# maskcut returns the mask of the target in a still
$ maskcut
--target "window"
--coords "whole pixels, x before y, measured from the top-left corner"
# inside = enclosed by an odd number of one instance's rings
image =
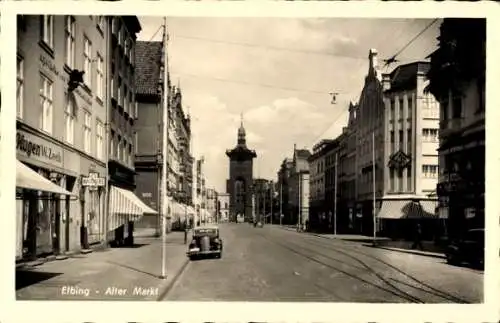
[[[126,164],[128,165],[128,157],[129,159],[128,153],[128,149],[127,151],[128,146],[126,141],[124,139],[123,141],[123,148],[122,146],[123,152],[123,159],[122,161]]]
[[[129,152],[128,157],[129,155],[129,159],[128,164],[131,166],[133,166],[133,157],[132,159],[133,153],[132,144],[129,144],[128,150]]]
[[[110,157],[114,158],[116,157],[116,153],[115,148],[116,148],[115,139],[115,135],[114,131],[111,131],[110,140]]]
[[[84,115],[84,151],[88,154],[92,153],[91,152],[91,115],[89,112],[85,112]]]
[[[403,119],[404,115],[403,116],[404,110],[404,103],[403,98],[400,98],[399,101],[399,119]]]
[[[407,119],[412,119],[412,111],[413,103],[413,99],[410,95],[410,97],[408,97],[408,115]]]
[[[394,131],[390,131],[390,140],[391,148],[391,152],[394,152],[395,151],[394,147],[395,149],[395,136]]]
[[[462,117],[462,99],[460,95],[458,94],[457,94],[453,96],[452,107],[452,117],[453,119],[457,119]]]
[[[117,145],[117,158],[118,160],[122,160],[122,145],[121,138],[122,137],[118,136]]]
[[[104,127],[102,122],[100,121],[96,121],[96,157],[101,160],[105,159],[104,158]]]
[[[70,144],[74,144],[74,102],[71,97],[71,96],[66,93],[65,117],[65,141]]]
[[[390,102],[390,120],[395,120],[395,103],[394,99],[391,99]]]
[[[402,149],[404,144],[403,137],[403,130],[399,130],[399,149]]]
[[[74,68],[75,64],[75,38],[76,34],[75,19],[73,16],[65,16],[65,44],[66,48],[65,55],[65,62],[68,67]]]
[[[438,174],[438,166],[436,165],[423,165],[422,168],[422,172],[424,177],[429,178],[436,178]]]
[[[41,129],[46,132],[52,133],[53,106],[53,82],[43,75],[40,75],[40,103],[41,107],[40,124]]]
[[[398,191],[401,192],[403,191],[403,170],[398,170]]]
[[[139,153],[138,152],[138,133],[136,132],[134,132],[134,142],[135,154]]]
[[[407,169],[407,190],[408,192],[412,192],[412,185],[413,181],[412,172],[412,168],[411,164],[410,164]]]
[[[49,15],[45,15],[41,17],[41,40],[48,46],[52,49],[54,45],[54,16]]]
[[[85,72],[83,76],[84,82],[90,89],[91,87],[91,77],[92,69],[91,71],[92,58],[91,60],[92,46],[90,40],[86,37],[84,37],[84,50],[83,54],[84,60],[84,64],[83,68]]]
[[[395,190],[395,177],[394,179],[395,172],[394,168],[390,168],[389,183],[389,190],[390,192],[394,192]]]
[[[435,129],[425,128],[422,130],[423,140],[426,142],[437,142],[438,140],[438,129]]]
[[[18,56],[17,59],[17,117],[22,119],[23,115],[23,108],[24,99],[23,101],[24,91],[24,62],[23,58]]]
[[[412,155],[412,131],[413,130],[409,129],[407,131],[407,153],[408,155]]]
[[[104,72],[103,74],[104,62],[102,57],[98,52],[97,57],[97,72],[96,81],[97,83],[96,87],[96,92],[97,98],[101,99],[102,102],[103,100],[104,86]]]

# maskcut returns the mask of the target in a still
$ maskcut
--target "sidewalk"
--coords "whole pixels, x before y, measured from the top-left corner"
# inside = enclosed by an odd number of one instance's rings
[[[317,236],[322,238],[342,240],[356,242],[373,242],[373,237],[366,236],[362,235],[348,234],[339,234],[335,235],[330,233],[324,233],[306,232],[302,232],[312,235]],[[297,232],[296,226],[292,225],[286,225],[280,226],[276,226],[286,230],[293,231]],[[383,237],[376,237],[376,241],[385,241],[390,239]]]
[[[136,238],[135,247],[101,249],[85,255],[78,254],[64,260],[47,262],[37,267],[20,269],[16,270],[16,300],[157,300],[189,263],[185,253],[187,247],[184,243],[184,233],[174,232],[167,235],[166,252],[166,267],[167,279],[161,279],[162,242],[161,238]]]
[[[382,249],[399,252],[418,255],[431,257],[445,259],[447,258],[443,252],[439,252],[438,248],[435,250],[418,250],[400,247],[400,244],[397,244],[388,238],[384,237],[376,237],[377,245],[375,246],[372,245],[373,241],[373,237],[371,237],[360,235],[342,235],[324,234],[320,234],[312,232],[307,232],[305,233],[323,238],[332,239],[336,239],[348,241],[369,243],[371,244],[364,244],[365,246]],[[296,231],[296,226],[283,225],[285,226],[277,226],[283,229],[291,231]],[[404,242],[408,245],[412,243]]]

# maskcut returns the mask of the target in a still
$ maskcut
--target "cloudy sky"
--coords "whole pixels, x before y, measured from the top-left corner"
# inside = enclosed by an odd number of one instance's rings
[[[167,19],[171,78],[174,84],[180,83],[183,94],[183,106],[188,109],[192,117],[193,139],[193,153],[196,157],[205,156],[205,168],[208,184],[220,191],[225,191],[225,183],[228,176],[228,161],[224,151],[236,145],[237,131],[242,113],[247,134],[248,147],[257,151],[258,157],[254,162],[254,177],[274,179],[282,159],[292,156],[294,143],[300,148],[310,148],[322,138],[333,138],[340,133],[347,120],[347,109],[349,102],[358,100],[368,68],[368,53],[370,48],[378,49],[380,61],[395,54],[425,28],[433,20],[419,19],[353,19],[225,18],[175,17]],[[400,63],[422,60],[436,48],[439,20],[399,54]],[[143,28],[138,40],[161,40],[162,17],[144,17],[140,19]],[[336,104],[331,104],[330,92],[338,93]],[[383,68],[382,72],[390,72],[395,66]]]

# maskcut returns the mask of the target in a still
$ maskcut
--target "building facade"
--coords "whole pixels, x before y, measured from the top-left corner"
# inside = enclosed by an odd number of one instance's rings
[[[253,174],[253,159],[257,157],[257,155],[254,150],[249,149],[246,144],[246,134],[243,125],[243,120],[241,120],[241,124],[238,133],[237,144],[235,148],[226,151],[226,155],[229,159],[229,178],[227,181],[226,191],[230,194],[230,215],[234,222],[238,215],[242,215],[246,221],[251,221],[252,217],[252,196]]]
[[[318,144],[314,145],[312,155],[308,158],[310,174],[310,225],[311,229],[316,230],[320,229],[325,223],[327,211],[325,207],[325,151],[329,144],[332,140],[323,139]]]
[[[165,113],[163,77],[163,42],[143,42],[139,41],[136,45],[135,56],[136,69],[135,78],[137,110],[137,118],[135,122],[134,135],[135,156],[134,164],[137,175],[136,182],[136,194],[148,205],[154,209],[160,210],[162,205],[161,188],[161,180],[164,154],[163,149],[163,135],[164,129],[163,118]],[[156,234],[160,234],[160,215],[146,215],[136,223],[136,228],[156,228]],[[167,77],[167,88],[171,87]]]
[[[357,140],[356,155],[356,171],[357,175],[356,182],[356,213],[360,214],[362,223],[360,223],[364,233],[370,234],[374,231],[373,215],[376,213],[380,203],[376,203],[374,211],[373,204],[374,199],[379,201],[383,197],[384,145],[384,95],[381,81],[382,77],[378,63],[377,50],[371,49],[369,53],[369,64],[368,73],[365,79],[365,83],[361,93],[358,105],[358,113],[356,125]],[[375,169],[375,186],[373,179]]]
[[[340,146],[338,184],[339,193],[338,196],[338,211],[344,221],[339,224],[340,230],[346,232],[357,233],[361,232],[361,226],[360,219],[356,215],[355,209],[356,201],[356,144],[357,140],[356,133],[356,126],[358,106],[352,102],[349,104],[349,116],[347,126],[343,128],[343,132],[340,141]]]
[[[305,149],[297,149],[294,144],[293,165],[290,173],[289,182],[288,180],[290,218],[292,224],[299,224],[303,225],[309,222],[309,168],[308,159],[312,153]]]
[[[218,198],[219,222],[228,222],[229,220],[229,194],[227,193],[218,193]]]
[[[411,235],[414,223],[401,220],[419,220],[424,227],[426,235],[436,228],[436,199],[431,197],[436,189],[438,177],[438,157],[439,105],[431,93],[424,93],[424,89],[428,82],[426,76],[429,69],[429,62],[416,62],[396,67],[391,74],[383,75],[383,83],[385,99],[384,168],[384,194],[381,207],[378,216],[381,222],[381,228],[389,235],[407,237]]]
[[[426,90],[433,94],[440,103],[439,182],[437,191],[439,198],[439,216],[448,219],[447,234],[451,239],[463,236],[467,230],[475,228],[484,228],[485,152],[485,82],[486,60],[486,19],[449,19],[445,18],[441,26],[438,49],[431,56],[431,65],[428,75],[430,83]]]
[[[331,231],[338,229],[337,224],[339,223],[338,219],[340,215],[338,212],[338,204],[337,204],[339,197],[338,190],[339,192],[339,180],[338,182],[339,175],[338,171],[340,148],[340,143],[339,138],[336,138],[324,147],[325,171],[325,197],[323,207],[324,210],[321,215],[321,229]],[[337,195],[337,201],[334,199]]]
[[[108,25],[108,33],[110,40],[108,44],[109,70],[109,76],[106,83],[110,97],[108,113],[109,131],[109,151],[108,166],[109,208],[107,228],[108,240],[115,244],[133,243],[134,221],[141,218],[143,214],[140,210],[144,203],[133,193],[136,188],[136,175],[134,163],[135,154],[134,139],[136,114],[135,87],[135,47],[137,35],[142,29],[137,16],[118,16],[105,18]],[[127,216],[121,215],[123,206],[119,201],[124,200],[125,196],[138,208],[137,212],[128,212]]]
[[[207,188],[206,193],[206,203],[207,217],[208,215],[207,222],[209,223],[213,223],[217,221],[218,206],[217,201],[217,197],[218,195],[216,190],[212,188]]]
[[[289,181],[291,170],[293,166],[293,160],[290,158],[285,158],[282,162],[279,170],[277,174],[277,181],[278,203],[278,207],[281,214],[279,215],[282,223],[291,224],[291,219],[289,205]]]

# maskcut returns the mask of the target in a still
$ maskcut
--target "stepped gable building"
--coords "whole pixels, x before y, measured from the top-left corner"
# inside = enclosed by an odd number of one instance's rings
[[[253,159],[257,157],[257,155],[255,151],[248,148],[246,144],[246,133],[243,124],[243,120],[241,120],[241,124],[238,133],[237,143],[236,147],[231,150],[227,150],[226,153],[230,160],[229,177],[226,190],[230,196],[230,216],[235,221],[237,214],[244,214],[245,220],[250,221],[252,218],[252,195],[253,173]]]

